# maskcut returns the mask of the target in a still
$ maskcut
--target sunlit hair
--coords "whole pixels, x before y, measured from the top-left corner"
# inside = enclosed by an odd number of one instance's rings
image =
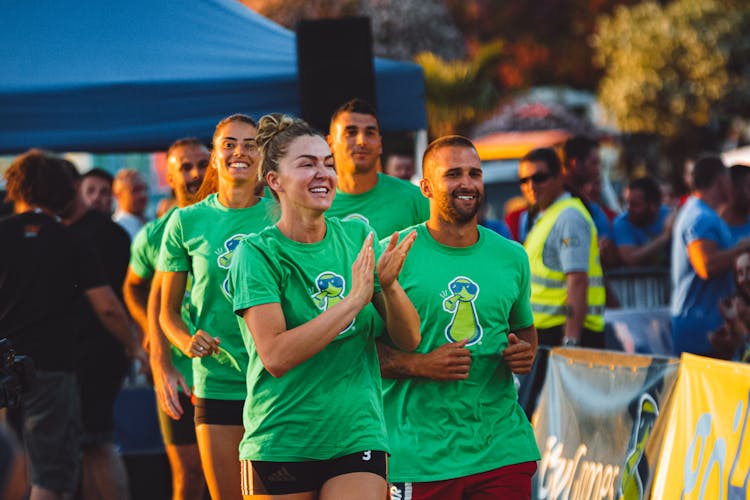
[[[192,202],[199,202],[212,194],[218,192],[219,183],[218,170],[215,166],[215,152],[217,149],[217,141],[224,126],[230,123],[238,122],[247,124],[257,129],[257,123],[250,116],[242,114],[233,114],[219,121],[216,126],[212,141],[212,148],[209,161],[210,166],[206,171],[203,181],[199,189],[192,198]]]
[[[116,174],[112,186],[113,195],[117,198],[127,189],[140,181],[146,183],[139,171],[131,168],[125,168],[119,170]]]
[[[457,135],[447,135],[434,140],[433,142],[429,144],[424,153],[422,162],[423,166],[423,177],[427,177],[430,175],[432,168],[434,156],[441,150],[449,147],[466,148],[471,149],[476,152],[476,149],[471,140],[463,136]]]
[[[290,143],[299,136],[317,136],[324,140],[323,134],[301,119],[281,114],[270,114],[264,116],[260,119],[256,139],[256,143],[259,149],[259,160],[258,177],[260,182],[264,182],[269,172],[278,172],[280,159],[286,155]],[[276,193],[272,190],[273,196],[277,197]]]
[[[38,150],[31,150],[16,158],[5,172],[7,199],[14,202],[21,202],[31,205],[35,205],[59,214],[75,197],[75,190],[70,178],[62,161],[58,158]]]
[[[366,100],[358,98],[354,98],[343,104],[333,112],[329,126],[329,131],[332,130],[334,123],[339,116],[344,113],[354,113],[368,115],[374,117],[379,129],[379,124],[375,108]]]
[[[175,149],[182,147],[189,147],[204,148],[208,150],[204,144],[198,139],[194,137],[189,137],[183,138],[177,140],[170,145],[166,153],[166,157],[169,158],[173,154]]]

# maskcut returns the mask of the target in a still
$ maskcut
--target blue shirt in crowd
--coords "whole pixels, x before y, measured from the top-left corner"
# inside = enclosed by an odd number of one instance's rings
[[[595,226],[596,226],[598,238],[602,238],[603,237],[610,241],[614,241],[612,226],[609,219],[604,211],[599,204],[595,202],[587,201],[585,204],[591,216]]]
[[[734,284],[732,274],[729,270],[717,277],[705,281],[697,275],[688,258],[687,248],[690,243],[700,239],[714,242],[719,250],[726,250],[734,244],[728,226],[715,211],[699,198],[690,197],[679,213],[673,231],[671,261],[672,259],[672,302],[671,307],[673,344],[676,355],[686,352],[705,355],[711,353],[712,349],[708,340],[708,334],[716,329],[723,323],[718,304],[720,300],[733,293]]]
[[[629,220],[627,211],[617,216],[613,223],[614,240],[617,246],[629,246],[640,247],[646,244],[658,236],[663,232],[666,219],[668,218],[670,211],[669,207],[662,205],[659,210],[655,221],[647,226],[636,226]],[[668,250],[665,249],[663,255],[654,260],[653,265],[660,265],[669,262],[669,257]]]

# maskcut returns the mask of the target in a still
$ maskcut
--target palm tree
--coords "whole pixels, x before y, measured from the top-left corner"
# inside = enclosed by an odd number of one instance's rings
[[[503,42],[498,40],[481,47],[474,56],[464,60],[446,61],[431,52],[424,52],[417,55],[415,60],[424,70],[429,131],[432,137],[456,133],[492,112],[499,99],[497,88],[493,80],[496,65],[502,56]]]

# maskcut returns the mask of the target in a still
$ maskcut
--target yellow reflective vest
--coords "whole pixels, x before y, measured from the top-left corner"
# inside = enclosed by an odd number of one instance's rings
[[[531,281],[531,304],[535,327],[540,328],[551,328],[565,324],[567,317],[567,298],[566,277],[563,272],[546,267],[542,257],[545,243],[560,213],[567,208],[572,208],[580,212],[590,226],[592,235],[590,243],[587,298],[588,308],[583,327],[593,331],[603,331],[604,325],[603,315],[605,303],[605,293],[602,269],[600,263],[597,233],[592,218],[579,198],[570,197],[553,203],[538,219],[528,234],[524,245],[530,261]]]

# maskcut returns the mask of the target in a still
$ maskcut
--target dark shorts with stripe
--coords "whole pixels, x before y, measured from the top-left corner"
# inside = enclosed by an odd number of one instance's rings
[[[315,491],[319,491],[326,481],[334,477],[350,473],[361,472],[369,472],[387,479],[387,454],[382,451],[367,450],[328,460],[318,460],[298,462],[274,462],[241,460],[242,474],[242,495],[279,495]]]

